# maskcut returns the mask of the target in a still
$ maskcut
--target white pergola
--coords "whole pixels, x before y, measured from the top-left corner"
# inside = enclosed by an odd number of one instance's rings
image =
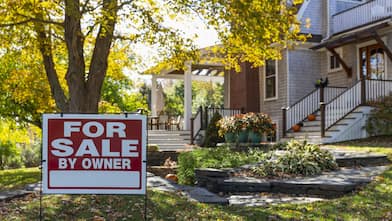
[[[175,79],[184,80],[184,124],[183,126],[184,130],[190,130],[190,120],[192,117],[192,81],[204,81],[220,83],[227,84],[227,81],[224,80],[226,75],[224,67],[222,64],[214,63],[206,63],[208,62],[194,64],[191,62],[186,62],[184,70],[178,70],[174,69],[164,70],[160,71],[160,73],[152,75],[151,100],[151,111],[153,116],[157,116],[157,79]],[[223,88],[227,88],[225,84]],[[225,99],[228,96],[224,95]]]

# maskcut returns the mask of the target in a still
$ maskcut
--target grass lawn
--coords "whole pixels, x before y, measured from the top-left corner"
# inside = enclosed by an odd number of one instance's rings
[[[365,220],[392,220],[392,167],[358,193],[349,195],[341,198],[314,203],[302,204],[285,204],[272,206],[258,207],[219,206],[188,202],[180,196],[174,193],[170,194],[153,191],[148,192],[148,220]],[[43,197],[45,220],[144,220],[144,198],[139,196],[124,196],[120,195],[110,196],[84,195],[51,195]],[[35,195],[29,195],[25,197],[7,202],[0,202],[0,220],[38,220],[39,198]],[[391,142],[381,143],[376,144],[370,141],[358,141],[332,146],[337,148],[358,149],[385,153],[392,157]],[[8,182],[4,184],[2,178],[0,184],[2,188],[6,187],[10,188],[9,178],[3,180]],[[31,170],[32,175],[24,175],[37,178],[38,170]],[[19,186],[25,181],[17,181]],[[1,177],[6,173],[0,172]]]
[[[8,190],[13,189],[23,188],[26,184],[35,183],[41,180],[40,170],[36,167],[34,168],[25,168],[19,169],[3,170],[5,171],[0,170],[0,191]]]

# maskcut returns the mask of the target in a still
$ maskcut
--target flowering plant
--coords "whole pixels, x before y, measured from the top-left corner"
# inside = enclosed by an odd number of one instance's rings
[[[272,134],[274,131],[274,129],[271,118],[267,115],[262,113],[256,113],[251,112],[244,114],[239,114],[229,117],[225,117],[218,121],[217,125],[219,128],[219,135],[222,136],[227,133],[238,133],[245,130],[252,131],[256,133],[262,134],[266,133],[267,134]]]
[[[255,113],[251,112],[246,114],[247,129],[256,133],[261,134],[271,134],[275,131],[274,130],[273,124],[271,119],[267,114],[261,113]]]

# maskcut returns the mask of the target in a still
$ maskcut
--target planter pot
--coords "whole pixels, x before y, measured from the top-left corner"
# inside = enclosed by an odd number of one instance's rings
[[[310,114],[311,115],[308,115],[307,119],[309,120],[307,121],[312,121],[316,120],[316,115],[312,114]]]
[[[293,126],[292,129],[294,132],[299,132],[301,127],[301,126],[297,124]]]
[[[236,140],[236,134],[231,132],[226,133],[224,134],[225,142],[228,143],[234,143]]]
[[[242,131],[238,133],[237,142],[240,143],[244,143],[248,142],[248,131],[244,130],[246,131]]]
[[[251,131],[249,131],[248,135],[248,139],[250,143],[260,143],[262,141],[262,137],[261,134]]]

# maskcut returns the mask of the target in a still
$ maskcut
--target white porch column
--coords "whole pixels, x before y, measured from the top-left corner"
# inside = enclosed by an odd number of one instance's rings
[[[186,130],[190,130],[190,120],[192,116],[192,69],[191,62],[186,62],[185,64],[184,77],[184,129]]]
[[[151,84],[151,115],[153,116],[157,116],[157,108],[156,110],[157,104],[157,77],[154,75],[152,75]]]

